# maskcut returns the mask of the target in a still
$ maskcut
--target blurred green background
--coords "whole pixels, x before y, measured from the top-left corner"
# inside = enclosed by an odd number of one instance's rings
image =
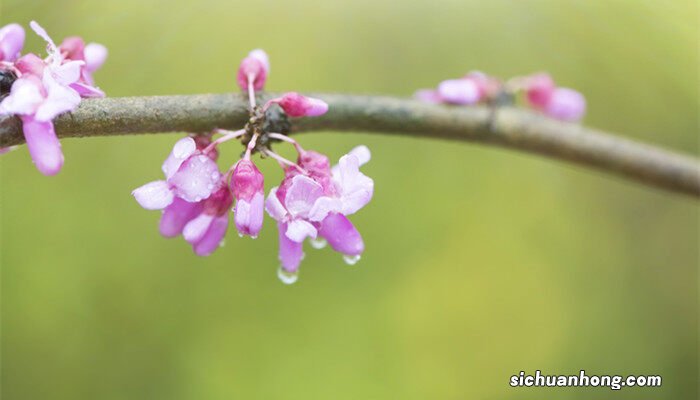
[[[64,140],[65,167],[57,177],[45,178],[34,169],[24,147],[2,157],[2,396],[7,399],[383,399],[696,398],[698,374],[698,206],[696,200],[651,189],[597,172],[529,155],[475,145],[364,134],[323,132],[299,136],[304,146],[338,157],[358,143],[370,146],[374,158],[363,170],[377,182],[374,201],[353,218],[368,246],[360,264],[348,268],[332,250],[307,250],[299,282],[290,288],[277,280],[277,231],[269,219],[259,240],[241,239],[231,230],[226,245],[209,258],[197,258],[183,239],[165,240],[156,232],[159,213],[142,210],[129,194],[134,187],[161,177],[160,165],[179,135],[160,135]],[[240,59],[252,48],[264,47],[272,58],[271,90],[331,91],[404,95],[475,68],[506,77],[547,69],[562,84],[584,92],[590,109],[586,124],[698,156],[698,6],[696,1],[437,1],[433,0],[259,1],[55,1],[1,0],[1,23],[39,21],[56,40],[74,33],[107,45],[111,55],[96,81],[111,97],[235,91],[234,75]],[[547,374],[661,374],[662,388],[627,388],[617,392],[602,388],[510,388],[509,376],[538,369]],[[262,162],[268,189],[282,179],[279,169],[270,162]],[[241,149],[232,144],[223,151],[221,164],[232,163]],[[43,44],[29,32],[25,50],[42,51]]]

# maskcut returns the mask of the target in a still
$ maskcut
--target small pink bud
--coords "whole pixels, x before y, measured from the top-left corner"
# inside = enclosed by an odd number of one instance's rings
[[[236,200],[234,219],[236,227],[240,234],[257,237],[262,227],[264,212],[264,177],[252,161],[244,159],[241,159],[236,166],[232,175],[231,188],[233,195]]]
[[[308,97],[299,94],[295,92],[290,92],[280,98],[271,100],[270,103],[277,103],[285,112],[289,117],[319,116],[325,114],[328,109],[328,104],[322,100]]]
[[[566,121],[575,121],[579,120],[584,116],[586,109],[586,101],[584,96],[580,93],[572,89],[564,88],[557,88],[552,93],[548,101],[544,107],[544,113],[554,118]]]
[[[528,79],[527,77],[526,93],[527,99],[532,106],[540,109],[545,107],[553,93],[556,87],[554,82],[549,74],[543,73],[531,75]]]
[[[237,76],[237,82],[239,86],[243,91],[247,91],[249,86],[249,80],[252,81],[253,89],[257,91],[262,90],[264,87],[267,76],[269,72],[269,60],[266,53],[263,50],[257,49],[250,52],[248,56],[241,61]]]
[[[19,24],[10,24],[0,28],[0,61],[14,62],[17,59],[23,47],[25,36],[25,31]]]
[[[447,103],[463,105],[469,105],[477,103],[481,98],[479,87],[473,79],[454,79],[441,82],[438,87],[438,92],[441,98]]]
[[[84,52],[85,48],[85,44],[82,38],[77,36],[73,36],[71,37],[65,38],[59,47],[59,51],[64,55],[65,59],[72,60],[81,60],[81,61],[85,59]]]

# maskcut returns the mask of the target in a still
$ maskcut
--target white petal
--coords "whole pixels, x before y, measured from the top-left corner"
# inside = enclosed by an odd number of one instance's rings
[[[289,239],[295,242],[300,243],[307,237],[316,238],[317,232],[316,228],[310,223],[304,220],[299,219],[295,219],[288,224],[287,230],[285,234]]]
[[[342,203],[340,199],[324,196],[317,199],[309,213],[308,219],[312,221],[319,222],[323,220],[330,212],[342,212]]]
[[[346,155],[340,158],[339,167],[339,174],[337,182],[341,192],[340,197],[343,204],[342,213],[348,215],[355,213],[370,201],[373,195],[373,180],[363,174],[359,170],[359,158],[353,155]]]
[[[155,181],[146,184],[134,190],[132,193],[138,203],[145,209],[154,210],[163,209],[172,203],[174,197],[172,192],[165,181]]]
[[[283,221],[288,214],[286,209],[282,203],[279,200],[276,193],[277,193],[278,187],[273,187],[270,191],[265,204],[265,208],[268,214],[274,219],[278,221]]]
[[[301,175],[297,175],[292,179],[292,183],[287,191],[284,203],[290,214],[295,217],[307,217],[309,211],[310,211],[317,199],[323,195],[323,189],[321,185],[309,177]]]
[[[183,230],[183,236],[185,240],[191,243],[195,243],[202,239],[211,225],[214,218],[212,215],[203,213],[198,216],[186,224]]]

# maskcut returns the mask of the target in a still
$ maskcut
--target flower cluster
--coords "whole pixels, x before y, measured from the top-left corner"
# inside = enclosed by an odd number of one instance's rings
[[[104,62],[107,56],[106,47],[95,43],[85,44],[82,38],[76,36],[67,38],[58,46],[40,25],[33,21],[29,24],[33,31],[46,41],[48,56],[44,59],[33,53],[21,54],[25,37],[24,29],[19,24],[10,24],[0,29],[0,115],[17,115],[22,120],[24,136],[32,159],[39,171],[46,175],[54,175],[59,172],[63,164],[63,156],[59,142],[54,131],[53,119],[63,113],[73,111],[84,97],[103,97],[104,93],[94,85],[93,74]]]
[[[459,105],[471,105],[483,102],[496,102],[501,95],[514,96],[519,93],[523,93],[526,104],[533,108],[553,118],[565,121],[578,121],[584,116],[586,109],[586,101],[582,94],[572,89],[556,86],[551,76],[545,73],[538,73],[523,77],[515,77],[504,83],[496,78],[477,71],[472,71],[461,78],[442,81],[436,89],[422,89],[417,91],[414,96],[418,99],[426,102]]]
[[[263,50],[254,50],[242,61],[237,74],[237,82],[243,92],[247,93],[250,105],[250,121],[243,130],[231,131],[218,129],[206,135],[191,135],[178,141],[163,164],[164,179],[148,183],[134,190],[132,194],[142,207],[151,210],[161,210],[160,231],[164,237],[176,237],[180,235],[191,244],[195,253],[201,256],[211,255],[221,244],[229,226],[229,211],[233,212],[235,226],[240,236],[257,237],[261,231],[265,211],[276,221],[279,233],[279,257],[281,264],[278,275],[284,283],[296,282],[301,261],[304,256],[303,243],[309,238],[313,247],[319,248],[327,244],[342,255],[348,264],[356,264],[364,250],[364,243],[360,234],[347,217],[368,204],[373,194],[373,181],[358,169],[370,160],[370,153],[366,146],[359,146],[340,158],[338,165],[331,167],[329,160],[325,155],[304,148],[295,140],[280,132],[271,132],[266,122],[277,108],[290,118],[313,117],[325,114],[329,107],[324,101],[291,92],[265,102],[261,107],[256,104],[256,95],[263,89],[270,70],[268,57]],[[272,188],[265,199],[264,177],[251,158],[256,152],[278,162],[283,171],[284,177],[278,186]],[[219,144],[238,138],[245,146],[244,155],[222,174],[217,164]],[[296,161],[287,160],[270,149],[270,144],[276,142],[292,144],[298,155]],[[216,134],[222,135],[214,140]]]

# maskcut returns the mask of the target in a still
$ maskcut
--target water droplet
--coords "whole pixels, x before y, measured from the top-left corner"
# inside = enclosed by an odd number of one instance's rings
[[[225,240],[222,239],[219,244],[219,247],[224,247],[225,245]]]
[[[243,238],[244,235],[242,233],[238,232],[238,236],[241,238]]]
[[[252,240],[253,238],[253,240],[258,238],[258,236],[256,235],[252,235],[250,236]]]
[[[325,239],[319,238],[315,238],[317,239],[311,239],[310,242],[311,246],[315,249],[320,249],[324,248],[327,244],[327,242]]]
[[[359,255],[349,256],[351,255],[345,255],[344,254],[343,259],[347,265],[354,265],[360,260],[361,256]]]
[[[218,179],[219,176],[218,172],[214,172],[211,174],[211,178],[214,180]]]
[[[287,284],[291,284],[295,283],[298,279],[298,271],[292,272],[290,272],[286,270],[282,267],[280,266],[278,270],[278,277],[283,283]]]

